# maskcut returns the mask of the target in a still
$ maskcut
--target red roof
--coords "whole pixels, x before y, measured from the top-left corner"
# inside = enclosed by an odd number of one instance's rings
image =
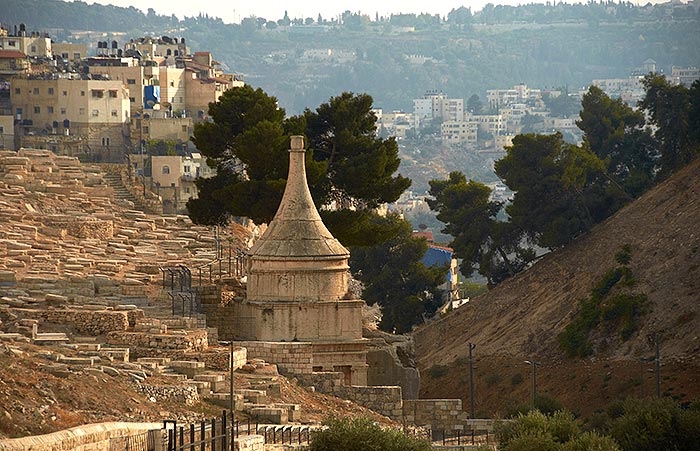
[[[27,55],[19,51],[15,50],[0,50],[0,58],[27,58]]]

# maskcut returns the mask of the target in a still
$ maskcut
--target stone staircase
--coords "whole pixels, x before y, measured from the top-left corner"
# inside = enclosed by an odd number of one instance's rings
[[[108,185],[113,188],[114,192],[113,196],[116,202],[122,206],[128,208],[134,208],[147,213],[148,210],[137,198],[126,189],[122,182],[121,176],[118,174],[107,172],[104,175],[104,179],[107,184]]]

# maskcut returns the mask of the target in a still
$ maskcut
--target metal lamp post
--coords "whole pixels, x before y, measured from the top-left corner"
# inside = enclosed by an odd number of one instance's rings
[[[476,345],[470,342],[468,343],[469,353],[469,373],[470,395],[470,417],[472,420],[475,416],[474,407],[474,394],[473,373],[473,366],[472,364],[473,360],[472,356],[472,352]]]
[[[532,366],[532,400],[531,402],[532,406],[532,410],[535,410],[536,400],[536,370],[537,362],[533,360],[532,361],[528,360],[523,363],[525,363]]]

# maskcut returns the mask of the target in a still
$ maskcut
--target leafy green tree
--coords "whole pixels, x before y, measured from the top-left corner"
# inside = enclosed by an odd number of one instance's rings
[[[620,451],[618,445],[611,439],[594,432],[581,433],[578,425],[571,413],[564,411],[559,411],[549,415],[544,414],[536,409],[526,414],[522,414],[508,422],[497,423],[495,432],[498,443],[498,449],[504,451],[593,451]]]
[[[614,178],[614,183],[619,183],[620,190],[627,196],[637,197],[653,185],[655,174],[654,170],[658,154],[657,144],[649,130],[645,128],[645,119],[642,112],[634,110],[620,99],[612,99],[596,86],[591,86],[582,99],[580,118],[575,124],[584,132],[584,141],[593,153],[605,162],[607,174]]]
[[[690,124],[698,121],[697,116],[691,118],[691,111],[697,112],[698,96],[699,87],[691,90],[682,85],[671,85],[663,75],[651,74],[645,76],[642,82],[646,90],[645,96],[639,103],[639,107],[647,111],[656,127],[654,134],[660,144],[660,176],[665,178],[684,166],[697,156],[700,149],[700,142],[693,139],[698,132],[689,128]],[[694,98],[690,100],[693,93]]]
[[[369,450],[378,451],[427,451],[431,450],[431,444],[428,440],[415,438],[405,435],[401,430],[393,428],[383,428],[371,419],[367,418],[331,418],[324,421],[324,424],[327,428],[314,433],[311,440],[310,451],[365,451]]]
[[[413,238],[410,224],[393,215],[381,220],[394,223],[400,227],[400,232],[392,238],[379,245],[370,247],[353,247],[350,262],[351,270],[357,279],[364,283],[363,298],[369,305],[379,304],[382,312],[382,317],[379,326],[383,331],[401,333],[410,331],[413,325],[420,323],[424,314],[434,314],[443,301],[438,286],[445,282],[447,267],[426,267],[421,261],[428,248],[425,238]]]
[[[468,278],[476,268],[493,285],[521,270],[535,255],[531,250],[521,247],[522,234],[509,223],[497,220],[497,215],[501,209],[501,203],[490,200],[491,190],[486,186],[473,180],[467,181],[465,175],[459,172],[451,172],[447,181],[431,180],[429,194],[434,198],[428,200],[428,204],[437,214],[437,219],[447,225],[442,231],[454,237],[450,244],[454,249],[458,257],[462,258],[461,271]]]
[[[512,146],[507,147],[507,155],[495,163],[495,172],[515,194],[512,203],[506,207],[506,212],[511,217],[511,222],[541,246],[547,248],[555,248],[565,245],[575,237],[589,230],[594,222],[583,191],[588,175],[594,168],[572,164],[575,160],[584,163],[585,158],[578,158],[577,147],[564,141],[561,134],[557,133],[552,135],[519,135],[514,138]]]
[[[567,88],[560,88],[562,92],[557,96],[546,95],[542,97],[545,104],[550,111],[551,115],[555,117],[569,117],[579,112],[581,105],[577,99],[570,96]]]
[[[674,402],[668,399],[656,400],[646,399],[642,400],[628,399],[615,409],[609,409],[612,417],[610,423],[610,435],[620,446],[623,451],[674,451],[678,450],[691,451],[700,450],[700,405],[696,402],[687,409],[682,409]]]
[[[198,181],[199,198],[188,201],[188,209],[194,222],[205,224],[219,223],[235,216],[246,216],[258,223],[269,222],[274,216],[283,194],[288,167],[289,135],[306,134],[309,145],[306,164],[310,190],[317,206],[332,205],[336,208],[321,211],[325,223],[339,240],[348,246],[381,242],[394,234],[397,230],[380,227],[373,219],[373,209],[382,203],[395,201],[410,184],[410,180],[395,173],[399,166],[398,147],[394,138],[382,139],[376,136],[376,118],[371,111],[371,96],[345,93],[320,106],[316,111],[306,110],[303,115],[286,118],[284,110],[277,107],[277,99],[247,85],[226,91],[216,103],[210,104],[209,113],[213,121],[195,125],[193,141],[212,166],[217,168],[217,183]],[[206,213],[213,208],[215,213]]]
[[[474,93],[467,101],[467,111],[471,112],[471,113],[476,115],[481,114],[483,108],[483,104],[478,95]]]

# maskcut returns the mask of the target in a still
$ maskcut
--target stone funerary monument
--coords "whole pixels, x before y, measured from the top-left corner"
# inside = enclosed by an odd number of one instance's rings
[[[276,215],[263,235],[249,251],[247,267],[247,297],[234,303],[235,338],[253,355],[262,357],[288,371],[301,374],[322,371],[342,372],[345,385],[367,385],[366,340],[362,338],[362,300],[348,299],[349,251],[335,239],[324,225],[311,197],[306,178],[304,140],[302,136],[292,136],[288,177],[284,195]]]

